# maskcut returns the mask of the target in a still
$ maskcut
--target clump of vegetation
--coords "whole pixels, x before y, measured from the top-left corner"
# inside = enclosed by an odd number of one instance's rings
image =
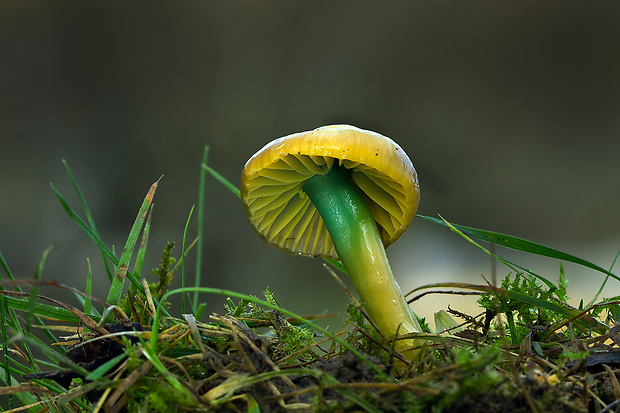
[[[314,345],[315,333],[307,327],[294,325],[295,320],[289,321],[282,312],[277,309],[280,307],[273,293],[267,288],[264,293],[265,300],[273,309],[265,309],[253,302],[242,298],[236,307],[229,297],[226,307],[228,315],[243,322],[247,327],[269,326],[269,332],[265,337],[269,342],[273,356],[278,359],[286,358],[289,363],[298,362],[305,362],[316,359],[317,355],[311,350]]]
[[[557,287],[546,288],[532,276],[526,276],[522,273],[517,273],[514,277],[506,276],[501,284],[501,290],[510,291],[510,295],[496,294],[487,294],[480,297],[478,302],[482,308],[493,314],[504,314],[508,328],[505,334],[512,344],[518,344],[529,334],[537,330],[541,331],[553,324],[561,322],[564,315],[555,311],[552,307],[548,308],[537,306],[532,306],[530,302],[521,298],[526,297],[548,303],[555,301],[561,304],[567,304],[566,293],[566,283],[562,276]]]
[[[422,332],[406,336],[420,345],[409,355],[378,331],[359,302],[350,303],[343,331],[328,331],[314,321],[324,316],[302,317],[282,307],[267,288],[262,299],[237,292],[198,286],[170,289],[172,277],[181,277],[188,286],[183,264],[197,241],[184,240],[174,259],[174,243],[164,246],[159,267],[143,277],[142,268],[147,251],[152,203],[158,183],[149,189],[120,257],[103,243],[78,185],[67,167],[84,209],[85,222],[57,191],[58,200],[71,218],[100,249],[111,285],[106,298],[93,296],[90,270],[84,292],[41,278],[49,250],[44,252],[33,280],[16,279],[0,254],[0,310],[2,358],[0,362],[0,408],[14,412],[27,410],[120,412],[223,411],[269,412],[274,411],[465,412],[488,411],[533,412],[609,412],[619,403],[620,388],[618,384],[620,299],[598,299],[608,278],[620,280],[614,273],[567,254],[511,236],[451,224],[441,218],[421,217],[447,228],[491,255],[481,241],[579,264],[606,275],[599,292],[588,304],[571,307],[562,266],[557,284],[497,257],[512,270],[499,285],[450,283],[421,286],[415,292],[476,293],[481,314],[471,315],[452,309],[437,315],[437,332],[421,319]],[[203,316],[204,308],[192,293],[227,296],[227,303],[222,313]],[[78,304],[70,305],[38,293],[42,285],[74,292]],[[206,153],[201,182],[209,172],[234,190],[233,186],[206,165]],[[173,294],[182,296],[181,309],[170,305]]]

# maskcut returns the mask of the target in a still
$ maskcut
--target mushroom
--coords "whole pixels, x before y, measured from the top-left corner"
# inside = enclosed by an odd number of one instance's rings
[[[298,255],[329,258],[341,261],[369,316],[384,336],[422,332],[417,319],[409,307],[394,277],[384,249],[398,239],[411,223],[419,203],[419,186],[416,172],[411,161],[400,146],[390,139],[377,133],[346,125],[332,125],[283,137],[270,142],[248,160],[242,172],[241,187],[241,198],[250,223],[266,243]],[[402,349],[411,344],[412,340],[397,341],[397,348]]]

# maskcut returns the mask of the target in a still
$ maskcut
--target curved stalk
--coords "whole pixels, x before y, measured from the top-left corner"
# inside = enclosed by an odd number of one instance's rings
[[[312,201],[322,218],[331,237],[337,253],[347,272],[368,314],[385,337],[393,337],[396,333],[403,334],[422,332],[419,324],[404,298],[401,290],[394,277],[381,240],[375,220],[359,191],[350,179],[346,168],[335,166],[325,175],[316,175],[304,184],[303,189]],[[397,349],[412,345],[413,340],[401,340],[397,342]]]

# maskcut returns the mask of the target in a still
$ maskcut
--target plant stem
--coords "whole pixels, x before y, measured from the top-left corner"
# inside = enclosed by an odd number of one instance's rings
[[[306,182],[303,188],[320,214],[331,237],[339,258],[343,264],[369,316],[386,337],[411,333],[422,332],[418,322],[405,300],[401,290],[394,277],[379,234],[376,222],[358,189],[350,179],[345,167],[334,166],[326,175],[316,175]],[[413,340],[397,341],[397,348],[412,344]]]

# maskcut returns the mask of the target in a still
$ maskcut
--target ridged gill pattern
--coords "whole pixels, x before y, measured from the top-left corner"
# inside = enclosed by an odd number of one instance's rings
[[[245,191],[243,201],[251,221],[256,230],[267,243],[297,254],[323,257],[337,259],[337,254],[322,219],[308,197],[302,189],[305,182],[313,176],[326,174],[335,162],[351,170],[351,179],[360,189],[377,223],[384,245],[390,245],[408,225],[407,218],[407,197],[403,185],[380,172],[364,164],[331,157],[287,154],[262,168],[252,175],[245,177]]]

